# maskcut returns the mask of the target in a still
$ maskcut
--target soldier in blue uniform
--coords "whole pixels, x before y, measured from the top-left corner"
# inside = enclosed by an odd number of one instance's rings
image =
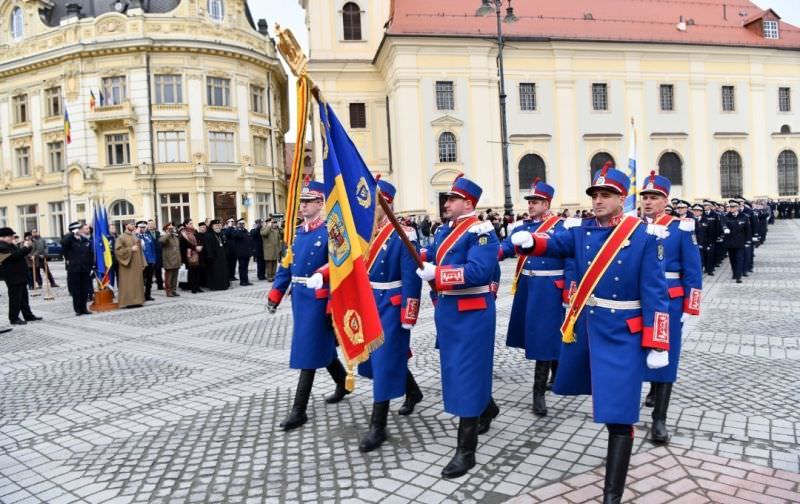
[[[378,206],[379,224],[371,244],[367,262],[370,282],[380,315],[384,336],[384,343],[371,354],[369,360],[359,366],[359,374],[373,379],[373,406],[369,430],[360,441],[359,450],[369,452],[379,447],[386,439],[386,426],[390,400],[406,395],[406,399],[399,413],[404,416],[412,413],[416,404],[422,400],[422,394],[407,365],[410,349],[410,330],[416,322],[419,310],[421,287],[421,280],[416,274],[417,265],[390,222]],[[396,194],[396,189],[391,183],[378,179],[378,189],[390,205]],[[412,228],[403,228],[410,240],[416,242],[416,234]]]
[[[435,311],[435,320],[440,357],[444,406],[446,412],[460,417],[457,447],[454,457],[442,471],[442,477],[449,478],[461,476],[474,466],[479,431],[484,430],[499,411],[492,398],[492,379],[494,340],[496,321],[495,296],[499,274],[498,254],[499,244],[492,224],[480,222],[474,213],[483,189],[472,181],[458,176],[448,194],[444,209],[449,222],[437,230],[432,248],[428,250],[428,261],[416,273],[425,281],[435,281],[437,297]]]
[[[335,337],[331,322],[326,312],[328,301],[328,289],[324,287],[323,274],[318,270],[326,268],[328,261],[328,236],[326,227],[321,215],[324,204],[324,186],[321,182],[307,181],[302,191],[300,199],[300,210],[305,222],[298,227],[293,248],[293,261],[289,268],[280,267],[268,297],[268,311],[274,313],[291,284],[292,308],[294,324],[289,367],[301,370],[293,406],[289,414],[280,425],[286,431],[302,426],[307,420],[306,410],[317,368],[326,367],[336,384],[335,392],[326,398],[327,404],[341,401],[348,392],[345,387],[346,371],[337,356]]]
[[[571,294],[567,317],[562,325],[563,342],[558,371],[553,392],[564,395],[592,394],[595,422],[606,424],[609,434],[604,492],[604,503],[621,502],[633,443],[633,424],[638,422],[642,382],[647,367],[665,367],[668,363],[669,336],[663,249],[655,237],[647,233],[645,224],[635,217],[623,215],[624,201],[628,193],[630,181],[628,175],[607,165],[596,173],[587,192],[591,197],[595,217],[584,221],[580,227],[574,227],[553,236],[522,231],[512,234],[512,241],[520,253],[538,256],[575,258],[575,277],[580,280],[576,291]]]
[[[669,328],[669,365],[659,369],[648,369],[645,374],[645,380],[650,381],[654,405],[652,415],[653,422],[650,433],[652,442],[663,444],[669,442],[669,433],[666,426],[667,411],[673,385],[676,381],[681,348],[683,319],[684,315],[699,315],[702,289],[702,270],[700,254],[694,234],[696,225],[694,217],[676,218],[663,214],[672,184],[668,178],[658,175],[653,171],[644,182],[644,186],[640,192],[642,209],[648,226],[655,230],[654,234],[663,237],[660,242],[663,246],[670,323]]]
[[[523,256],[518,259],[512,291],[514,295],[506,342],[507,346],[524,349],[526,359],[535,361],[533,388],[533,412],[538,416],[547,416],[545,394],[550,369],[556,367],[561,348],[560,326],[564,318],[564,303],[567,290],[565,283],[565,260],[561,258],[531,257]],[[515,227],[515,231],[543,232],[550,234],[561,232],[565,225],[564,220],[550,212],[550,204],[555,192],[555,188],[536,179],[527,197],[529,219],[523,221]],[[509,235],[502,243],[499,255],[500,260],[516,256],[516,251]],[[580,219],[567,219],[580,224]]]

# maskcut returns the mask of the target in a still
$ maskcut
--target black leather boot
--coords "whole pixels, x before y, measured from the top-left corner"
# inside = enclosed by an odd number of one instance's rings
[[[329,404],[337,403],[344,399],[344,397],[351,393],[345,387],[347,373],[339,358],[335,358],[326,368],[336,384],[336,388],[333,394],[330,395],[325,398],[325,402]]]
[[[633,445],[633,436],[626,434],[622,435],[609,435],[607,454],[605,481],[603,495],[603,504],[620,504],[622,500],[622,496],[624,491],[626,478]]]
[[[413,413],[415,407],[424,397],[410,370],[407,371],[406,384],[406,391],[405,400],[398,412],[399,415],[407,416]]]
[[[547,416],[547,407],[545,397],[546,387],[549,374],[549,361],[538,361],[537,359],[535,366],[533,389],[533,411],[536,416]]]
[[[655,384],[654,382],[650,382],[650,388],[648,393],[645,399],[645,406],[649,407],[653,407],[655,403]]]
[[[500,411],[498,407],[493,398],[490,398],[490,402],[481,414],[479,420],[478,434],[483,434],[488,432],[491,426],[492,420],[498,416]]]
[[[359,444],[359,450],[363,452],[368,452],[377,449],[387,439],[386,430],[387,419],[389,408],[389,401],[377,402],[373,404],[370,426],[368,431],[361,440]]]
[[[655,383],[655,403],[652,415],[653,423],[651,429],[651,441],[657,444],[668,444],[670,437],[666,424],[667,414],[672,388],[672,383]]]
[[[308,419],[306,413],[307,406],[313,384],[315,373],[315,369],[305,369],[301,370],[294,401],[292,408],[289,414],[283,422],[279,425],[285,432],[299,427],[306,423]]]
[[[553,385],[555,380],[558,367],[558,360],[554,360],[550,362],[550,378],[547,385],[546,390],[552,390]]]
[[[475,465],[475,452],[477,447],[478,437],[478,427],[479,419],[476,417],[461,417],[458,432],[458,442],[456,452],[453,458],[442,471],[442,477],[447,478],[456,478],[465,474]]]

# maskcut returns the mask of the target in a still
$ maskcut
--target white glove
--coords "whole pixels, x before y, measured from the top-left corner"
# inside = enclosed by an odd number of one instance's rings
[[[401,323],[402,328],[410,331],[413,327],[413,325],[411,324],[407,324],[403,323],[402,325]]]
[[[512,244],[526,249],[534,246],[534,240],[532,234],[528,231],[519,231],[512,234],[511,239]]]
[[[726,235],[731,233],[730,229],[726,228],[723,231]]]
[[[320,273],[314,273],[306,282],[306,287],[313,289],[318,289],[322,288],[324,284],[323,275]]]
[[[684,323],[687,317],[687,315],[688,314],[684,313],[681,315],[680,322],[683,323]]]
[[[668,351],[664,351],[650,350],[647,357],[647,364],[648,368],[653,369],[657,369],[665,367],[669,365]]]
[[[436,266],[429,262],[423,262],[423,268],[416,270],[417,275],[424,281],[430,281],[434,279],[436,271]]]

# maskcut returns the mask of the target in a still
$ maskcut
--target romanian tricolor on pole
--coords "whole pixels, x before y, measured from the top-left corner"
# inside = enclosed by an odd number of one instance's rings
[[[320,116],[325,133],[324,178],[326,196],[330,289],[330,307],[335,332],[349,368],[348,389],[352,389],[352,365],[365,361],[371,352],[383,343],[383,332],[379,314],[373,295],[366,266],[366,254],[373,232],[376,203],[376,182],[330,105],[320,102]]]
[[[106,209],[102,206],[96,205],[94,211],[93,236],[93,244],[96,264],[95,265],[99,287],[99,290],[103,290],[109,285],[111,272],[112,259],[111,249],[109,239],[110,234]]]
[[[64,132],[66,143],[69,144],[71,143],[71,125],[68,112],[65,107],[64,112]]]
[[[637,216],[637,200],[638,188],[636,173],[637,167],[636,134],[633,116],[631,119],[631,135],[628,165],[628,173],[631,183],[631,190],[624,203],[624,213],[627,215]]]

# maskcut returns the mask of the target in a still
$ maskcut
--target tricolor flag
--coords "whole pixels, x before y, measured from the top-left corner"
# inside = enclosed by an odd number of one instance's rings
[[[68,112],[65,107],[64,116],[64,134],[66,139],[66,143],[69,144],[71,143],[71,126]]]
[[[102,107],[106,105],[105,101],[105,97],[103,92],[101,88],[99,91],[98,89],[99,101],[99,105]]]
[[[93,92],[93,91],[90,90],[90,103],[89,101],[91,111],[94,111],[96,107],[96,98]]]
[[[100,290],[105,289],[109,284],[112,273],[111,269],[112,261],[111,249],[109,239],[110,234],[106,209],[102,207],[95,206],[94,211],[93,234],[93,242],[95,257],[96,278],[98,278]]]
[[[330,287],[330,306],[335,333],[349,365],[365,361],[371,352],[383,343],[383,333],[379,314],[370,285],[366,264],[366,252],[373,232],[376,202],[376,182],[345,130],[328,104],[320,103],[320,117],[324,126],[326,155],[323,163],[326,198]]]
[[[624,202],[624,213],[627,215],[637,216],[637,196],[638,192],[636,172],[637,168],[636,154],[636,134],[633,117],[631,119],[631,137],[628,164],[628,173],[631,183],[631,187],[629,193]]]

